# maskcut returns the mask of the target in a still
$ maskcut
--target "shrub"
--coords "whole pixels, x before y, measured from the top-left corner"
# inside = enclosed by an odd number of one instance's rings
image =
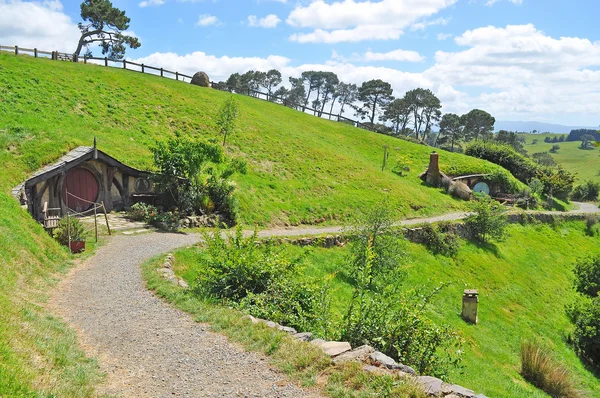
[[[453,257],[457,255],[460,248],[460,240],[457,234],[450,230],[448,226],[438,226],[436,227],[430,224],[426,224],[422,229],[423,236],[425,241],[424,243],[431,252],[435,254],[441,254],[445,256]],[[443,231],[445,227],[446,231]]]
[[[177,211],[171,212],[162,212],[158,210],[154,209],[150,209],[148,216],[148,223],[152,225],[161,230],[165,231],[176,232],[179,228],[179,215]]]
[[[63,217],[59,222],[58,227],[54,229],[53,236],[61,245],[68,246],[69,238],[69,233],[71,237],[71,241],[85,241],[87,234],[80,220],[74,217]]]
[[[600,295],[593,298],[583,297],[575,303],[567,308],[567,314],[575,326],[571,340],[576,352],[586,361],[596,367],[600,366]]]
[[[374,257],[372,261],[373,275],[370,285],[375,284],[380,278],[375,278],[398,268],[404,255],[405,242],[404,237],[398,230],[394,229],[393,212],[388,203],[384,201],[360,214],[353,221],[353,225],[345,229],[350,238],[350,252],[343,267],[346,276],[353,281],[366,262],[365,256],[369,245]]]
[[[137,221],[148,221],[150,213],[156,213],[157,209],[154,206],[141,202],[133,204],[127,212],[127,217],[132,220]]]
[[[563,199],[567,198],[572,189],[575,177],[561,167],[555,168],[548,167],[537,164],[531,159],[515,151],[511,146],[499,144],[495,144],[480,142],[475,142],[468,147],[465,153],[470,156],[481,158],[504,167],[523,183],[527,183],[534,178],[538,178],[544,185],[544,194],[553,195],[559,198]]]
[[[543,349],[538,343],[532,342],[522,342],[521,347],[521,373],[523,377],[535,386],[541,389],[553,397],[563,397],[568,398],[581,396],[579,392],[574,385],[570,375],[565,367],[555,361],[547,350]]]
[[[571,194],[571,198],[574,200],[583,201],[593,201],[597,200],[600,192],[600,183],[589,180],[582,184],[575,186]]]
[[[577,291],[593,298],[597,296],[600,291],[600,255],[590,256],[577,261],[574,268],[575,279],[574,286]]]
[[[439,289],[426,296],[415,294],[402,294],[396,278],[388,276],[385,287],[378,292],[370,290],[370,282],[373,276],[373,262],[375,255],[369,243],[364,257],[365,262],[356,275],[356,286],[341,328],[341,338],[354,346],[368,344],[398,361],[411,366],[421,373],[442,377],[446,376],[450,366],[459,364],[460,358],[458,349],[462,342],[458,334],[447,326],[438,326],[426,316],[426,308]]]
[[[596,226],[598,222],[598,216],[594,214],[587,214],[586,217],[586,234],[589,236],[595,236],[597,231],[597,227]]]
[[[472,238],[484,243],[490,240],[502,241],[506,234],[507,219],[504,213],[505,210],[502,205],[485,194],[476,194],[477,200],[474,201],[471,208],[472,214],[465,219],[465,223],[471,234]]]
[[[203,236],[206,246],[205,254],[199,258],[199,262],[204,272],[200,274],[195,282],[195,291],[203,296],[219,299],[229,299],[237,302],[250,294],[260,294],[266,292],[273,282],[285,276],[290,276],[299,259],[289,260],[270,243],[258,245],[258,236],[256,231],[250,237],[244,237],[241,228],[238,227],[235,232],[229,233],[225,239],[219,231],[204,231]]]

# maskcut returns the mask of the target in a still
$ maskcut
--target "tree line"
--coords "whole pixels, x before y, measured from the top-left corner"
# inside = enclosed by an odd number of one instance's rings
[[[465,115],[445,114],[441,113],[442,103],[430,89],[418,88],[409,91],[401,98],[394,98],[391,84],[380,79],[369,80],[359,85],[342,82],[335,73],[326,71],[305,71],[298,77],[289,77],[289,88],[281,85],[283,81],[281,72],[274,68],[266,72],[251,70],[242,74],[234,73],[225,81],[214,83],[213,88],[257,97],[262,93],[266,95],[267,99],[301,111],[312,110],[318,117],[328,113],[330,119],[337,104],[337,116],[341,116],[349,110],[353,111],[355,116],[365,121],[365,125],[378,132],[391,135],[407,137],[436,146],[441,146],[452,151],[460,149],[460,142],[474,140],[491,138],[495,120],[488,112],[478,109],[474,109]],[[435,126],[439,126],[439,132],[434,131]]]

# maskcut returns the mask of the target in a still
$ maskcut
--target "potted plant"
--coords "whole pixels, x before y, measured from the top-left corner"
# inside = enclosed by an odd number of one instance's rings
[[[65,246],[69,246],[72,253],[79,253],[85,250],[86,233],[81,222],[77,218],[71,217],[63,217],[59,222],[58,227],[53,231],[54,238],[58,240],[58,242]],[[70,234],[70,240],[68,239]]]

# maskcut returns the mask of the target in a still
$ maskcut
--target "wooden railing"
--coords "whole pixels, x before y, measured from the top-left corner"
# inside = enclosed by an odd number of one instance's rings
[[[86,64],[90,62],[108,67],[116,67],[127,70],[147,73],[165,78],[169,78],[185,82],[188,78],[190,82],[193,77],[176,71],[172,71],[157,67],[124,60],[111,59],[107,57],[100,57],[76,56],[75,54],[63,53],[56,51],[45,51],[34,48],[24,48],[16,46],[4,46],[0,45],[0,51],[5,51],[12,52],[16,55],[23,54],[33,55],[36,58],[48,58],[52,60],[56,60],[74,62],[82,62]],[[303,104],[291,103],[286,99],[274,96],[257,90],[250,89],[245,93],[237,93],[243,94],[267,101],[281,104],[306,113],[307,112],[311,113],[315,116],[349,124],[359,128],[378,133],[385,134],[377,130],[371,126],[343,116],[339,114],[334,114],[308,107]],[[218,88],[216,83],[210,81],[211,87]]]

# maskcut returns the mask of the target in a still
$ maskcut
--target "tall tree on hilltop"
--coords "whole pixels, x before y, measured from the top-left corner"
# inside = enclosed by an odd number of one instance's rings
[[[413,122],[416,139],[424,139],[426,134],[430,132],[432,126],[441,118],[441,102],[430,89],[417,88],[409,91],[406,93],[404,98],[411,108],[413,115]]]
[[[465,115],[463,115],[464,121],[463,121],[466,139],[471,140],[477,140],[481,139],[486,140],[492,136],[495,122],[495,118],[485,111],[477,109],[474,109]]]
[[[455,143],[461,140],[464,136],[463,131],[464,131],[464,127],[462,123],[463,119],[459,116],[453,113],[449,113],[443,115],[439,124],[440,129],[438,138],[437,142],[442,145],[450,142],[451,146],[451,151],[454,151]]]
[[[340,105],[340,110],[339,115],[343,115],[344,109],[347,104],[351,105],[357,100],[358,96],[358,87],[354,84],[350,84],[341,82],[338,86],[338,96],[337,100]]]
[[[335,92],[339,83],[339,78],[335,73],[331,72],[322,72],[323,80],[323,87],[322,85],[320,104],[321,108],[319,114],[320,117],[324,111],[325,105],[332,100],[332,96]]]
[[[379,79],[375,79],[363,83],[358,90],[358,100],[363,103],[362,107],[356,107],[357,113],[363,118],[368,117],[372,126],[375,122],[375,118],[379,110],[385,106],[394,99],[393,95],[393,90],[390,84]]]
[[[311,95],[313,90],[317,89],[317,100],[320,95],[320,90],[324,82],[324,79],[322,73],[317,71],[306,71],[301,74],[301,78],[303,82],[308,84],[308,90],[306,90],[306,96],[304,100],[303,109],[304,110],[308,104]]]
[[[102,54],[112,59],[123,59],[127,46],[133,49],[139,48],[141,44],[137,38],[122,33],[129,28],[130,19],[125,15],[125,11],[115,8],[109,0],[86,0],[80,5],[82,22],[78,23],[81,34],[74,56],[74,61],[77,62],[83,48],[87,48],[87,54],[91,54],[89,45],[93,43],[99,43],[102,49]]]
[[[403,98],[398,98],[388,104],[385,109],[382,119],[384,121],[388,121],[392,123],[392,130],[398,135],[403,134],[410,120],[411,115],[411,111],[410,104]]]
[[[281,84],[282,78],[281,72],[275,69],[270,69],[266,74],[261,84],[267,91],[267,100],[271,100],[273,93],[274,88]]]

